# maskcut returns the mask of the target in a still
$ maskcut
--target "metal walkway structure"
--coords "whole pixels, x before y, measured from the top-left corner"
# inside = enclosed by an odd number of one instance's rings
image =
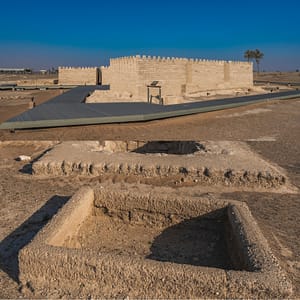
[[[84,103],[85,98],[96,89],[101,90],[107,90],[110,86],[81,86],[71,90],[19,115],[8,120],[0,125],[0,129],[19,129],[40,128],[98,124],[146,121],[181,116],[199,113],[226,109],[273,100],[280,100],[298,98],[300,97],[300,91],[296,90],[291,91],[258,95],[229,98],[216,100],[204,101],[170,105],[165,105],[152,104],[145,102],[99,103]]]
[[[21,91],[24,90],[49,90],[66,89],[72,89],[77,87],[77,85],[34,85],[28,86],[13,84],[8,84],[4,85],[0,85],[0,91],[3,90]]]

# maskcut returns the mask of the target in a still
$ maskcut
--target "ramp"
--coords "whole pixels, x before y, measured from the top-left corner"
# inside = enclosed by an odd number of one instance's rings
[[[205,112],[220,110],[258,103],[270,100],[280,100],[296,98],[300,97],[300,91],[295,90],[293,91],[230,98],[216,100],[204,101],[171,105],[166,106],[144,102],[100,103],[84,103],[84,99],[92,92],[97,89],[105,90],[109,89],[109,86],[80,86],[54,98],[49,101],[8,120],[0,125],[0,129],[17,129],[40,128],[67,126],[130,122],[145,121],[181,116]]]

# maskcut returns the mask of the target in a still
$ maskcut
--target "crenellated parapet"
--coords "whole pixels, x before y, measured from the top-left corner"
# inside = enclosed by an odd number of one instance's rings
[[[148,56],[144,55],[136,55],[134,56],[128,56],[124,57],[112,58],[110,60],[110,64],[111,66],[115,65],[126,64],[133,64],[137,62],[165,62],[176,63],[176,62],[180,63],[184,62],[189,63],[199,63],[218,64],[222,64],[226,63],[233,64],[237,64],[252,65],[252,63],[251,62],[239,61],[217,60],[208,59],[196,58],[173,57]]]
[[[79,67],[65,66],[59,67],[59,80],[60,84],[87,85],[97,84],[101,83],[110,85],[111,90],[121,94],[124,92],[131,95],[137,99],[145,99],[147,92],[147,86],[157,80],[162,88],[162,97],[172,95],[181,96],[186,93],[207,90],[242,87],[250,88],[253,83],[252,63],[243,61],[220,60],[196,58],[154,56],[138,55],[113,58],[111,58],[109,66],[93,67]]]
[[[242,87],[250,88],[253,84],[252,63],[241,61],[219,60],[196,58],[174,57],[149,56],[145,55],[131,56],[112,58],[110,60],[110,66],[101,68],[102,76],[102,82],[109,84],[112,90],[121,93],[125,91],[131,94],[138,99],[145,99],[147,95],[147,85],[154,81],[158,81],[162,89],[162,97],[172,95],[181,96],[185,93],[206,90]]]
[[[99,68],[97,67],[78,67],[64,66],[60,66],[59,69],[66,70],[78,70],[76,71],[81,70],[95,70]]]
[[[95,85],[99,83],[99,67],[75,67],[65,66],[61,66],[58,68],[59,80],[59,84],[68,85]]]

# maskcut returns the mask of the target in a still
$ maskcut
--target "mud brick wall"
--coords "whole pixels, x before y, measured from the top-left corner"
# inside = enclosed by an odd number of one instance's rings
[[[59,67],[58,77],[59,83],[59,84],[64,85],[97,85],[99,82],[99,68],[95,67]]]

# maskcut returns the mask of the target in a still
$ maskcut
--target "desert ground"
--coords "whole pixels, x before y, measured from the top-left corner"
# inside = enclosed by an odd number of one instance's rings
[[[37,83],[42,84],[40,83],[49,84],[54,83],[54,81],[58,79],[58,75],[56,74],[47,74],[33,73],[31,74],[0,74],[0,84],[3,85],[7,84],[28,85],[34,85]]]
[[[299,83],[300,81],[300,73],[298,69],[298,72],[262,72],[258,74],[256,71],[254,74],[254,80],[270,81],[274,82],[279,81],[277,82],[295,83]]]
[[[0,131],[0,209],[2,217],[0,221],[0,298],[28,298],[28,288],[21,285],[18,281],[18,253],[68,200],[79,187],[87,184],[108,186],[113,190],[115,186],[128,183],[143,191],[143,184],[151,184],[154,189],[175,193],[180,196],[203,196],[213,199],[229,199],[246,202],[258,223],[272,250],[294,286],[293,298],[300,298],[300,242],[299,238],[300,228],[300,202],[299,191],[295,190],[300,188],[300,99],[284,101],[275,101],[216,112],[141,123],[102,125],[17,131],[13,133],[6,131]],[[249,191],[222,188],[208,189],[199,185],[191,185],[184,181],[157,179],[147,182],[133,176],[98,176],[94,177],[82,176],[38,176],[32,174],[32,164],[54,145],[63,140],[133,140],[156,141],[160,140],[219,141],[243,141],[255,152],[267,161],[278,165],[286,171],[291,184],[296,188],[293,192],[283,192],[255,190]],[[0,104],[0,122],[27,109],[25,100],[20,99],[21,104],[14,98],[14,105]],[[43,290],[31,291],[30,298],[50,298],[69,297],[71,296],[59,290]],[[34,94],[36,101],[40,103],[56,95],[59,91],[39,91],[35,92],[17,92],[28,97]],[[15,160],[20,155],[30,155],[31,161],[27,162]],[[279,82],[281,77],[275,76]]]

